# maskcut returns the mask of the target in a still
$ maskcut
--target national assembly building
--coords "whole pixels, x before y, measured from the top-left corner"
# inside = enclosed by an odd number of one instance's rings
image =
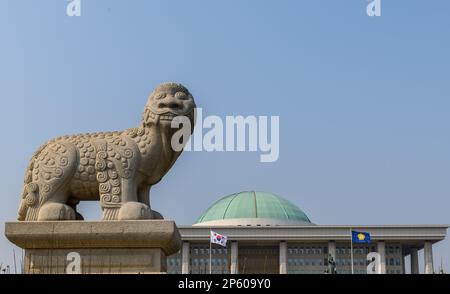
[[[181,251],[167,258],[167,272],[174,274],[201,274],[210,273],[210,263],[212,274],[322,274],[326,272],[330,256],[333,257],[336,274],[366,274],[368,265],[367,256],[370,252],[378,252],[380,259],[380,273],[391,274],[404,274],[408,272],[405,265],[405,258],[409,255],[410,263],[409,273],[419,274],[419,251],[423,250],[423,267],[420,272],[429,274],[435,272],[433,261],[433,244],[446,238],[447,225],[357,225],[346,226],[313,224],[302,210],[287,200],[270,193],[249,191],[229,195],[217,201],[202,214],[194,225],[179,227],[183,243]],[[366,232],[372,237],[370,243],[358,244],[351,244],[351,230]],[[228,237],[228,242],[226,247],[213,244],[210,251],[210,230],[212,230]],[[353,247],[353,258],[350,252]]]

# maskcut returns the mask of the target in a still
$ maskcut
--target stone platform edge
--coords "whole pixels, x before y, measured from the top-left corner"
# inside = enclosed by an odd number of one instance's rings
[[[5,222],[5,235],[9,241],[24,249],[62,249],[77,248],[81,249],[110,248],[154,248],[162,249],[167,256],[171,255],[179,251],[181,247],[181,236],[174,221],[170,220],[137,220],[133,221],[61,221],[29,222]]]

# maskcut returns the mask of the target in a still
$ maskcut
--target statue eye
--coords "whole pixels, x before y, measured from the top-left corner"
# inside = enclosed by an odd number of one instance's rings
[[[186,93],[182,92],[178,92],[175,94],[175,98],[183,100],[188,99],[188,95],[187,97]]]
[[[163,92],[156,94],[155,99],[158,100],[162,99],[166,97],[166,93],[161,93]]]

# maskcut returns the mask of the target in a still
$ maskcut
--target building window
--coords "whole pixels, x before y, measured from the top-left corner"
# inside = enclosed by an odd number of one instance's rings
[[[388,248],[389,254],[393,254],[394,252],[393,253],[393,248],[390,246],[388,247],[389,249]]]

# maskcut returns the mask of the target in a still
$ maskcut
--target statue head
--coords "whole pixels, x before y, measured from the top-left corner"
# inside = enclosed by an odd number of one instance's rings
[[[328,255],[328,260],[331,264],[332,263],[334,262],[334,258],[332,254],[330,252]]]
[[[185,116],[189,118],[193,127],[194,111],[196,107],[193,97],[187,89],[183,85],[176,83],[165,83],[156,87],[149,97],[145,108],[144,117],[144,124],[148,126],[155,125],[161,126],[164,128],[171,128],[171,123],[174,117],[179,116]]]

